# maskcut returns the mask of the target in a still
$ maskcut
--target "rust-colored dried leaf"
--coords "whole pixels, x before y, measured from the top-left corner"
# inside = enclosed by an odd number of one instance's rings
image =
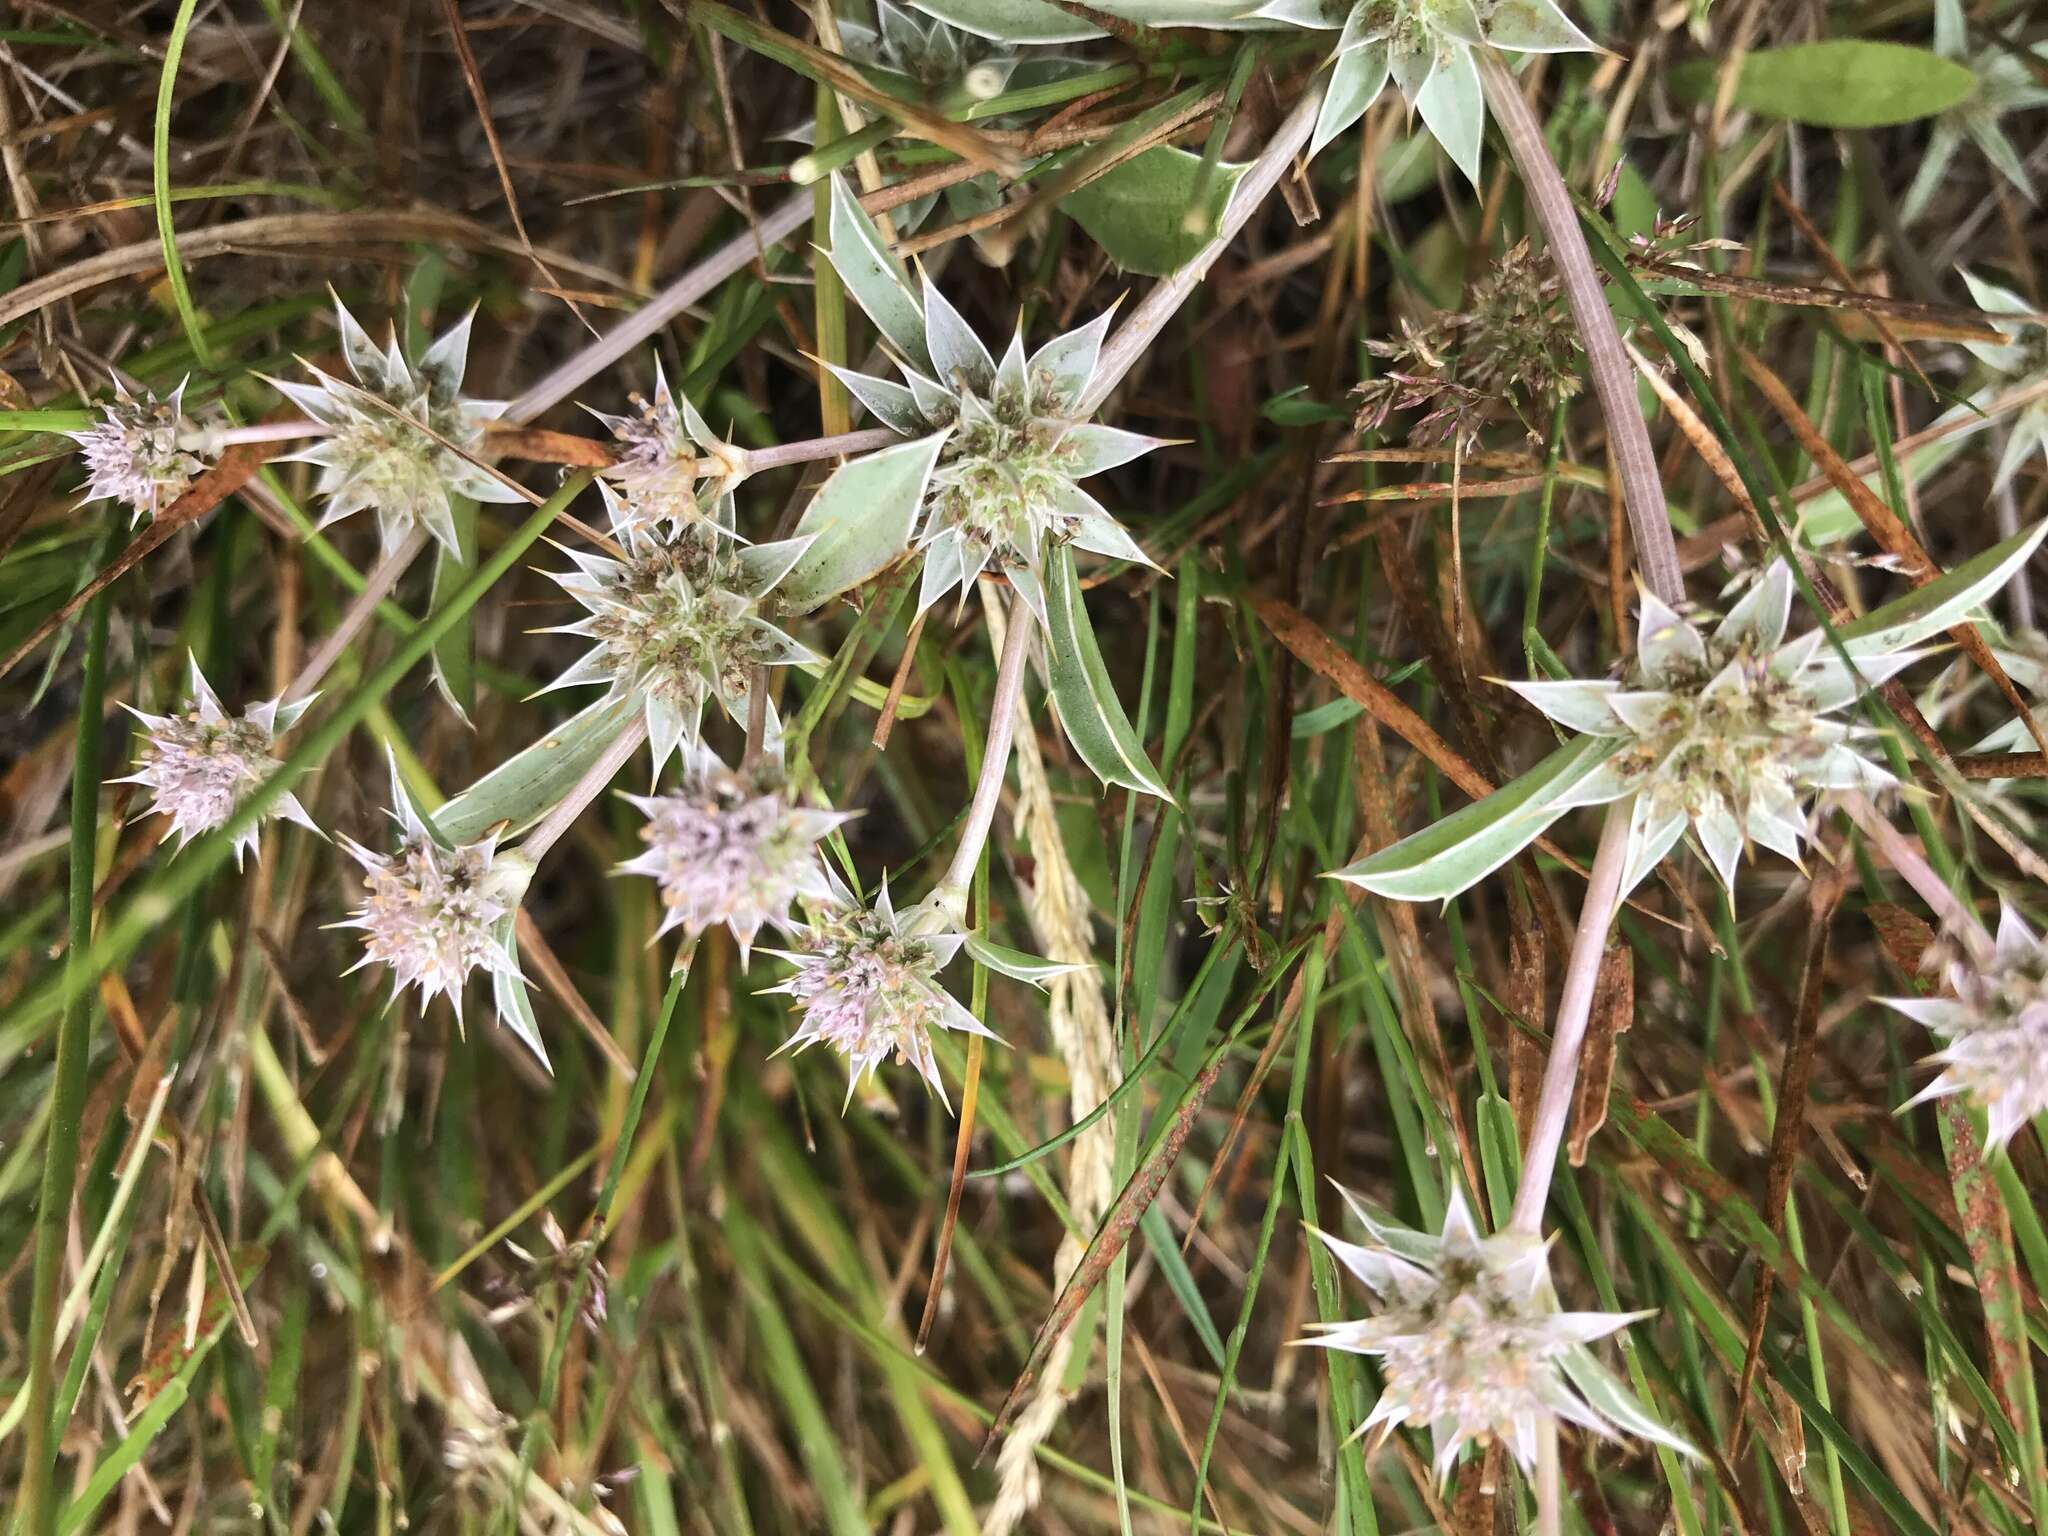
[[[1873,903],[1864,910],[1887,956],[1902,975],[1910,979],[1919,977],[1927,950],[1936,941],[1933,928],[1915,913],[1895,903]]]
[[[1596,981],[1575,1096],[1568,1152],[1572,1167],[1583,1167],[1589,1142],[1604,1124],[1617,1058],[1617,1037],[1631,1028],[1634,1014],[1634,948],[1622,943],[1604,952]]]

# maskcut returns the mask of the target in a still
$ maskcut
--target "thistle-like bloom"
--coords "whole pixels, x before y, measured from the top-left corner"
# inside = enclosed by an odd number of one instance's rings
[[[175,712],[160,717],[129,708],[145,729],[136,774],[114,781],[148,786],[155,796],[148,811],[171,818],[164,840],[177,835],[181,849],[191,840],[224,824],[254,789],[281,766],[273,750],[276,737],[295,723],[314,698],[284,706],[276,699],[253,705],[239,718],[229,715],[201,672],[196,658],[189,658],[189,699]],[[288,792],[271,804],[263,819],[283,818],[322,835],[297,798]],[[234,853],[238,869],[259,841],[260,825],[251,825],[235,837]]]
[[[1345,1198],[1373,1241],[1366,1247],[1315,1231],[1332,1255],[1385,1304],[1378,1316],[1317,1326],[1319,1336],[1302,1342],[1379,1357],[1386,1387],[1360,1430],[1426,1424],[1432,1433],[1435,1470],[1445,1478],[1463,1445],[1498,1437],[1526,1472],[1535,1467],[1539,1427],[1545,1420],[1570,1422],[1609,1437],[1634,1435],[1685,1448],[1647,1414],[1585,1346],[1650,1314],[1559,1311],[1549,1275],[1547,1243],[1515,1232],[1481,1238],[1460,1195],[1453,1192],[1440,1237],[1378,1223],[1345,1191]]]
[[[391,762],[393,815],[403,833],[396,852],[380,855],[345,837],[340,842],[364,869],[364,900],[352,917],[334,926],[360,929],[365,955],[352,970],[379,963],[392,970],[392,997],[416,985],[422,1006],[445,994],[461,1026],[465,986],[471,972],[481,969],[491,976],[496,1013],[546,1065],[547,1058],[533,1025],[513,938],[516,913],[533,873],[531,862],[515,850],[499,852],[496,830],[474,842],[456,845],[445,842],[406,792],[394,758]]]
[[[1269,0],[1251,14],[1260,18],[1308,28],[1341,29],[1328,82],[1311,141],[1311,156],[1362,116],[1391,78],[1408,104],[1467,177],[1476,184],[1487,107],[1473,48],[1489,47],[1506,52],[1543,53],[1598,50],[1552,0]]]
[[[1998,326],[2010,339],[2003,343],[1965,342],[1967,349],[1999,377],[2001,393],[2048,381],[2048,330],[2029,318]],[[2037,399],[2022,407],[2009,421],[2007,438],[1995,475],[1994,485],[2005,486],[2028,456],[2037,451],[2048,457],[2048,399]],[[2018,292],[1980,279],[1966,269],[1960,272],[1977,306],[1990,315],[2032,316],[2033,308]],[[1973,396],[1972,405],[1982,406],[1989,393]],[[1959,407],[1956,415],[1968,411],[1968,407]]]
[[[1928,1028],[1943,1042],[1931,1059],[1945,1068],[1908,1105],[1952,1094],[1962,1094],[1987,1115],[1989,1146],[1999,1148],[2032,1119],[2048,1111],[2048,945],[2032,931],[2014,908],[2003,906],[1994,948],[1981,964],[1963,954],[1946,965],[1946,976],[1952,997],[1885,999],[1887,1005]]]
[[[904,386],[835,367],[833,371],[882,423],[916,440],[855,461],[835,472],[809,508],[800,529],[820,534],[819,555],[859,542],[862,555],[834,561],[835,581],[799,582],[805,601],[853,585],[893,559],[910,529],[924,558],[920,612],[956,588],[965,596],[978,575],[991,567],[1006,575],[1042,622],[1045,614],[1042,564],[1047,543],[1065,543],[1119,560],[1151,563],[1130,535],[1077,482],[1159,447],[1158,439],[1082,421],[1081,414],[1110,314],[1050,341],[1027,357],[1020,330],[998,363],[940,291],[926,281],[915,291],[844,183],[835,177],[832,193],[830,260],[897,354]]]
[[[505,403],[466,399],[461,394],[474,309],[427,349],[415,365],[404,355],[394,329],[381,352],[337,297],[336,314],[343,354],[354,382],[306,365],[318,384],[309,386],[272,379],[271,383],[330,432],[288,458],[321,466],[315,491],[326,499],[321,528],[366,507],[376,513],[383,550],[391,551],[416,527],[423,528],[453,554],[461,554],[450,502],[456,496],[489,502],[516,502],[519,494],[445,444],[472,454],[482,445],[486,423],[501,414]]]
[[[588,611],[586,617],[548,632],[586,636],[596,644],[547,688],[605,684],[619,697],[637,692],[644,697],[656,774],[678,745],[698,743],[704,705],[712,700],[735,719],[745,719],[751,669],[757,666],[805,665],[819,658],[764,617],[770,593],[808,546],[809,538],[740,546],[731,532],[730,502],[665,538],[619,494],[600,481],[624,561],[565,548],[577,569],[550,575]]]
[[[1992,167],[2031,203],[2037,199],[2024,161],[1999,120],[2009,112],[2034,110],[2048,104],[2048,91],[2036,69],[2048,60],[2048,47],[1992,42],[1973,55],[1968,52],[1966,18],[1960,0],[1935,0],[1933,51],[1967,66],[1975,78],[1974,86],[1961,102],[1936,117],[1918,169],[1899,207],[1903,221],[1915,221],[1926,209],[1937,189],[1951,177],[1954,158],[1965,138],[1974,143]]]
[[[102,404],[102,419],[84,431],[64,433],[80,446],[88,477],[82,493],[82,504],[109,498],[129,506],[134,524],[154,517],[180,497],[206,466],[200,458],[179,445],[186,423],[182,411],[183,382],[162,401],[148,392],[135,397],[116,379],[114,401]]]
[[[714,511],[748,474],[744,451],[714,435],[687,397],[673,394],[657,357],[653,400],[633,396],[638,414],[614,415],[592,411],[612,432],[619,444],[616,462],[601,473],[623,493],[616,507],[640,523],[665,524],[669,533],[679,533],[688,524],[706,521],[720,527]]]
[[[846,1057],[849,1074],[847,1102],[863,1077],[893,1056],[911,1065],[943,1104],[947,1101],[930,1040],[934,1029],[998,1038],[947,992],[937,977],[969,940],[966,934],[948,930],[927,905],[897,914],[884,883],[872,908],[858,903],[833,880],[835,903],[823,908],[812,923],[797,930],[795,951],[771,951],[796,967],[791,979],[766,991],[791,996],[803,1013],[798,1030],[775,1054],[825,1044]]]
[[[789,800],[780,764],[765,756],[756,767],[733,770],[700,747],[686,752],[683,782],[677,791],[653,797],[625,797],[649,818],[641,833],[647,850],[619,867],[624,872],[644,874],[657,881],[665,913],[658,934],[680,927],[690,941],[720,922],[731,929],[744,959],[764,924],[790,931],[792,903],[799,900],[828,905],[835,897],[815,845],[853,814],[809,809]]]

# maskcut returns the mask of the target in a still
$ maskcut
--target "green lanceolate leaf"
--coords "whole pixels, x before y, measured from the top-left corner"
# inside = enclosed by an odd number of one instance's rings
[[[2006,540],[1924,586],[1879,608],[1840,629],[1840,637],[1850,657],[1879,655],[1897,651],[1952,627],[2006,584],[2034,553],[2048,533],[2048,520]]]
[[[432,678],[443,699],[467,725],[475,701],[475,649],[473,620],[466,615],[432,650]],[[451,499],[451,515],[461,552],[459,558],[444,545],[436,544],[431,606],[438,608],[448,593],[458,588],[474,570],[477,546],[477,507],[474,501],[460,497]]]
[[[1152,276],[1167,276],[1189,259],[1203,245],[1204,235],[1190,230],[1189,214],[1195,207],[1202,157],[1177,148],[1161,146],[1144,151],[1068,195],[1060,204],[1122,269]],[[1244,166],[1222,163],[1200,197],[1209,217],[1195,226],[1199,229],[1213,228]]]
[[[1886,42],[1844,38],[1755,51],[1745,58],[1732,95],[1734,105],[1770,118],[1840,129],[1866,128],[1908,122],[1936,115],[1961,102],[1974,87],[1974,77],[1966,66],[1927,50]],[[1719,71],[1714,60],[1702,60],[1671,71],[1671,83],[1679,95],[1702,101],[1712,96]]]
[[[922,370],[932,368],[925,341],[925,323],[922,308],[899,261],[884,245],[879,232],[841,176],[832,177],[829,222],[831,264],[863,310],[890,343]]]
[[[603,698],[489,772],[443,804],[429,819],[440,836],[455,844],[474,841],[499,822],[509,822],[515,832],[537,821],[573,786],[644,707],[639,696]]]
[[[948,434],[943,433],[882,449],[844,464],[832,474],[812,500],[797,527],[797,537],[813,540],[784,578],[777,593],[792,612],[808,612],[833,597],[871,579],[905,551],[931,475]]]
[[[1084,966],[1053,961],[994,943],[978,935],[969,935],[964,947],[971,958],[990,969],[1013,979],[1040,986],[1053,979],[1085,969]]]
[[[1613,738],[1583,736],[1556,750],[1532,769],[1486,797],[1359,862],[1333,872],[1333,877],[1352,882],[1383,896],[1406,901],[1442,900],[1459,894],[1524,849],[1574,803],[1571,795],[1626,743]]]
[[[1171,794],[1150,763],[1120,703],[1103,664],[1081,596],[1070,547],[1054,550],[1047,562],[1048,667],[1052,694],[1064,732],[1085,763],[1106,783],[1115,783],[1172,802]]]
[[[512,969],[492,972],[493,1004],[499,1020],[531,1050],[544,1068],[552,1071],[551,1062],[542,1042],[527,983],[517,969],[518,955],[516,936],[517,910],[505,914],[494,931],[494,941],[512,963]]]

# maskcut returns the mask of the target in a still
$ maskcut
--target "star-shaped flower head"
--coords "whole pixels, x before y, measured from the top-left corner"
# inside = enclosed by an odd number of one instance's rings
[[[2001,379],[2001,393],[2048,381],[2048,329],[2032,318],[1997,324],[2010,340],[2003,343],[1965,342],[1966,348]],[[2048,397],[2025,404],[2009,421],[2006,441],[1995,473],[1994,486],[2004,487],[2029,455],[2038,451],[2048,456]],[[1978,308],[1990,315],[2032,316],[2034,309],[2018,292],[1980,279],[1966,269],[1960,272]]]
[[[1539,1428],[1545,1420],[1573,1423],[1607,1437],[1632,1435],[1687,1449],[1652,1419],[1585,1346],[1651,1314],[1560,1311],[1549,1275],[1547,1242],[1515,1232],[1481,1237],[1460,1194],[1452,1193],[1440,1237],[1377,1221],[1346,1191],[1343,1193],[1372,1241],[1363,1246],[1315,1231],[1334,1257],[1384,1304],[1377,1316],[1316,1326],[1318,1335],[1302,1342],[1379,1357],[1386,1387],[1360,1431],[1426,1425],[1432,1433],[1435,1471],[1445,1478],[1463,1445],[1498,1438],[1527,1473],[1536,1462]]]
[[[834,367],[833,372],[885,425],[916,440],[857,459],[835,472],[809,507],[798,531],[818,534],[818,542],[791,582],[795,600],[809,606],[870,577],[913,540],[924,559],[919,611],[956,589],[964,596],[978,575],[991,567],[1007,576],[1043,624],[1045,613],[1042,562],[1049,541],[1123,560],[1151,563],[1130,535],[1077,482],[1159,447],[1158,439],[1086,422],[1081,416],[1110,314],[1052,340],[1027,357],[1020,330],[998,363],[941,292],[927,281],[914,288],[843,181],[833,179],[830,260],[897,357],[904,385]]]
[[[489,502],[518,501],[519,494],[445,444],[473,454],[482,444],[486,423],[501,414],[505,403],[466,399],[461,393],[474,309],[430,346],[414,365],[401,350],[395,328],[381,352],[337,297],[335,307],[343,355],[353,378],[347,381],[306,363],[317,384],[308,386],[272,379],[271,383],[330,432],[288,458],[321,466],[315,491],[326,499],[321,528],[366,507],[376,513],[383,550],[395,548],[416,527],[422,527],[458,558],[460,550],[451,508],[453,496]]]
[[[2048,947],[2011,905],[2004,905],[1991,954],[1972,958],[1966,950],[1945,967],[1950,997],[1886,999],[1886,1004],[1931,1030],[1943,1043],[1932,1059],[1945,1069],[1908,1104],[1961,1093],[1987,1115],[1989,1146],[1998,1148],[2035,1117],[2048,1112]]]
[[[352,917],[333,926],[361,929],[364,956],[352,970],[379,963],[392,970],[392,999],[408,987],[418,987],[422,1008],[440,994],[449,998],[459,1027],[463,1019],[463,997],[469,975],[480,968],[490,976],[497,1015],[547,1065],[518,963],[514,937],[517,909],[533,874],[532,862],[516,850],[498,851],[498,828],[472,843],[447,843],[405,790],[394,755],[390,762],[394,815],[402,834],[397,850],[382,855],[344,837],[341,843],[364,869],[364,899]]]
[[[622,492],[620,504],[635,521],[665,524],[669,533],[679,532],[688,523],[708,520],[720,527],[713,510],[748,476],[744,450],[714,435],[687,397],[673,394],[657,357],[653,400],[633,396],[638,414],[614,415],[592,411],[612,432],[619,444],[616,462],[601,473]]]
[[[1005,43],[963,31],[934,18],[921,18],[890,0],[876,0],[877,27],[842,18],[838,24],[843,54],[901,98],[949,106],[992,99],[1003,91],[1025,56]]]
[[[154,797],[148,811],[171,818],[165,840],[176,834],[181,849],[191,840],[224,824],[254,789],[281,766],[273,750],[276,737],[296,722],[316,695],[285,706],[276,699],[253,705],[239,717],[230,716],[202,673],[195,658],[189,658],[188,700],[175,712],[160,717],[129,707],[144,728],[136,774],[114,781],[148,786]],[[283,818],[322,835],[299,801],[288,792],[272,803],[262,819]],[[258,843],[261,826],[251,824],[234,838],[237,868]]]
[[[588,611],[585,617],[549,632],[587,636],[594,647],[547,687],[605,684],[619,697],[637,692],[645,699],[655,774],[678,745],[698,743],[703,706],[711,700],[736,719],[745,719],[751,668],[807,664],[819,658],[768,620],[770,594],[809,545],[809,537],[754,545],[740,545],[733,535],[730,501],[665,537],[632,509],[627,499],[600,481],[623,560],[563,548],[577,568],[551,577]]]
[[[835,896],[819,857],[817,842],[853,815],[804,807],[790,800],[778,754],[765,754],[759,764],[734,770],[701,746],[685,749],[683,780],[678,790],[653,797],[625,796],[649,818],[640,832],[647,850],[620,866],[621,871],[648,875],[658,883],[665,914],[658,934],[680,927],[688,941],[720,922],[730,927],[744,960],[764,924],[790,932],[792,903],[829,904]]]
[[[1973,142],[1995,170],[2030,203],[2037,199],[2024,161],[1999,121],[2007,113],[2048,107],[2048,87],[2038,69],[2048,62],[2048,47],[1989,43],[1972,56],[1967,49],[1967,22],[1961,0],[1936,0],[1934,16],[1934,52],[1967,65],[1976,83],[1963,100],[1936,117],[1920,165],[1899,207],[1903,221],[1913,222],[1925,211],[1937,189],[1950,177],[1956,152],[1965,138]]]
[[[83,431],[64,433],[80,446],[87,471],[81,504],[109,498],[129,506],[134,524],[154,517],[180,497],[206,466],[200,458],[180,445],[186,423],[182,413],[183,382],[164,400],[146,392],[137,398],[115,379],[115,400],[101,404],[102,419]]]
[[[1923,654],[1916,645],[1961,621],[2025,564],[2048,531],[2046,523],[2003,542],[1944,575],[1836,630],[1839,652],[1820,629],[1786,642],[1793,581],[1789,568],[1774,563],[1718,623],[1704,628],[1645,593],[1636,653],[1625,680],[1572,680],[1505,684],[1558,723],[1582,734],[1498,791],[1335,875],[1397,900],[1432,900],[1457,895],[1513,857],[1573,806],[1613,804],[1629,818],[1629,854],[1622,890],[1633,889],[1690,829],[1719,877],[1731,888],[1741,852],[1752,840],[1796,860],[1807,831],[1807,806],[1823,790],[1879,790],[1894,781],[1868,754],[1869,729],[1836,717],[1867,686],[1879,685]]]
[[[1252,14],[1294,26],[1341,30],[1310,147],[1311,156],[1365,113],[1391,78],[1433,136],[1471,181],[1477,183],[1486,109],[1474,48],[1489,47],[1511,53],[1599,51],[1552,0],[1269,0]]]

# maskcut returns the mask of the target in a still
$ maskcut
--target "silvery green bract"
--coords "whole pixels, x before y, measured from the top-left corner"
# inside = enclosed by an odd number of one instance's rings
[[[1903,220],[1917,220],[1951,171],[1955,155],[1965,137],[1974,143],[1993,168],[2030,203],[2036,198],[2024,159],[2005,132],[2000,119],[2009,112],[2034,110],[2048,105],[2048,88],[2038,70],[2048,62],[2048,47],[1993,42],[1971,56],[1967,46],[1967,22],[1961,0],[1935,0],[1934,52],[1966,64],[1975,78],[1975,86],[1962,101],[1936,118],[1918,169],[1899,207]]]
[[[591,414],[610,429],[619,445],[614,463],[600,473],[621,492],[613,510],[640,523],[663,523],[672,534],[690,523],[704,521],[723,528],[706,506],[716,509],[748,475],[744,452],[713,433],[687,397],[673,393],[657,357],[653,400],[634,398],[638,414],[613,415],[591,410]]]
[[[991,568],[1006,576],[1042,624],[1045,616],[1044,561],[1048,546],[1067,545],[1122,560],[1150,563],[1138,544],[1077,482],[1139,456],[1158,444],[1154,438],[1081,421],[1077,413],[1095,369],[1109,314],[1026,354],[1020,332],[998,362],[934,285],[913,286],[845,184],[835,177],[831,194],[829,257],[850,291],[880,330],[904,374],[903,385],[836,367],[832,370],[881,422],[912,440],[843,465],[821,488],[797,530],[817,540],[792,571],[786,594],[794,607],[809,607],[866,580],[914,543],[923,559],[920,612],[954,589],[966,594],[979,574]]]
[[[2010,340],[2003,343],[1965,342],[1969,351],[2004,380],[2005,389],[2013,389],[2048,380],[2048,329],[2030,318],[1997,324]],[[2017,411],[2008,425],[2006,442],[1994,477],[1998,487],[2009,482],[2027,456],[2037,450],[2048,456],[2048,398],[2034,400]],[[1991,316],[2032,316],[2033,308],[2020,294],[1963,270],[1961,274],[1977,306]]]
[[[1315,1231],[1336,1259],[1384,1304],[1377,1316],[1339,1323],[1312,1324],[1318,1335],[1302,1342],[1378,1357],[1385,1385],[1360,1434],[1379,1426],[1426,1425],[1432,1433],[1434,1470],[1444,1478],[1464,1445],[1499,1438],[1526,1473],[1534,1469],[1543,1421],[1570,1422],[1607,1437],[1635,1436],[1688,1451],[1640,1406],[1626,1388],[1586,1347],[1649,1314],[1560,1311],[1548,1269],[1548,1243],[1516,1232],[1481,1237],[1460,1193],[1452,1191],[1441,1235],[1434,1236],[1375,1220],[1346,1190],[1345,1199],[1372,1241],[1363,1246]]]
[[[1950,997],[1886,999],[1887,1005],[1928,1028],[1943,1043],[1932,1059],[1944,1069],[1908,1105],[1959,1093],[1986,1114],[1988,1146],[1998,1148],[2035,1117],[2048,1112],[2048,948],[2010,904],[2004,906],[1991,955],[1955,959],[1945,968]]]
[[[1052,43],[1076,41],[1104,35],[1104,29],[1076,12],[1039,0],[911,0],[916,9],[985,38],[1012,43]],[[1259,24],[1247,11],[1251,0],[1092,0],[1086,11],[1152,28],[1199,27],[1210,29],[1245,28]]]
[[[474,309],[429,346],[416,365],[405,356],[394,328],[381,352],[337,297],[334,303],[343,354],[354,380],[343,380],[306,363],[317,384],[310,387],[272,378],[271,383],[330,432],[285,459],[320,466],[316,492],[326,500],[321,528],[366,507],[376,513],[383,550],[395,549],[415,527],[424,528],[459,562],[463,557],[451,507],[452,497],[503,503],[520,500],[520,494],[435,438],[471,454],[481,445],[486,423],[503,413],[504,403],[466,399],[461,393]]]
[[[287,705],[275,699],[252,705],[240,718],[229,715],[202,673],[195,657],[189,657],[188,701],[170,715],[155,715],[127,706],[145,728],[136,774],[113,781],[148,786],[154,797],[148,812],[170,818],[164,841],[175,835],[181,848],[192,839],[224,824],[250,793],[281,766],[274,752],[275,738],[298,720],[317,694]],[[317,827],[295,796],[287,792],[273,802],[265,815],[291,821],[320,835]],[[258,844],[261,827],[252,824],[236,836],[233,849],[238,869]]]
[[[588,612],[583,619],[545,632],[583,636],[595,642],[592,649],[541,691],[601,683],[618,695],[644,699],[655,773],[679,746],[698,742],[704,705],[713,701],[734,718],[744,720],[752,668],[806,664],[819,658],[765,617],[768,596],[810,544],[808,536],[765,544],[740,545],[733,533],[730,501],[666,536],[626,497],[600,481],[623,560],[564,548],[576,569],[550,576]]]
[[[1253,13],[1259,18],[1302,27],[1341,30],[1311,143],[1311,155],[1360,118],[1390,79],[1454,162],[1476,184],[1487,107],[1473,48],[1488,47],[1515,54],[1598,50],[1552,0],[1268,0]]]
[[[148,392],[132,396],[118,377],[114,379],[115,399],[101,406],[101,419],[85,430],[63,433],[79,445],[88,472],[80,504],[110,498],[131,508],[131,525],[154,518],[180,497],[205,467],[200,458],[181,447],[183,382],[162,401]]]
[[[1716,873],[1731,890],[1741,852],[1752,840],[1796,860],[1807,831],[1807,803],[1822,790],[1878,789],[1893,781],[1864,751],[1865,729],[1832,716],[1921,655],[1914,646],[1958,622],[2004,584],[2041,543],[2046,523],[1986,551],[1953,571],[1839,629],[1840,654],[1819,630],[1785,642],[1793,583],[1789,568],[1774,564],[1716,626],[1704,630],[1645,593],[1636,655],[1628,679],[1508,684],[1557,723],[1582,734],[1493,794],[1334,875],[1391,898],[1417,901],[1452,897],[1512,858],[1572,807],[1607,803],[1629,818],[1629,855],[1621,889],[1632,890],[1690,829]]]

